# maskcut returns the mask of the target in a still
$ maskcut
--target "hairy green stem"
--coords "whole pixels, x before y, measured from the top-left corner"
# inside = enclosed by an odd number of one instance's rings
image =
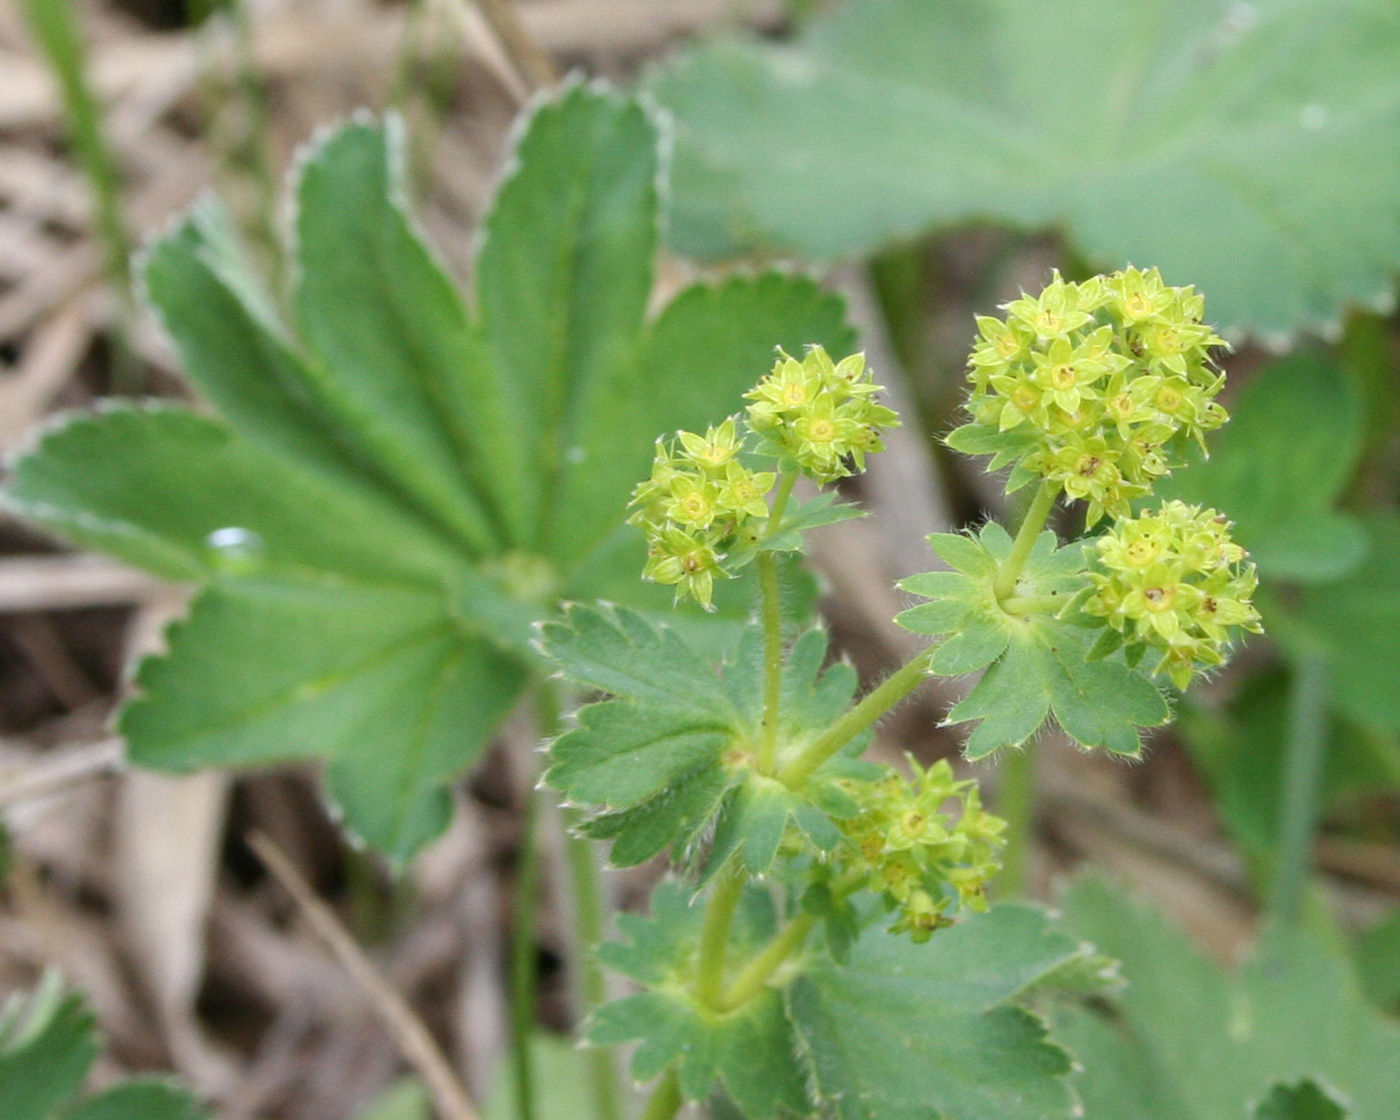
[[[778,529],[797,480],[799,472],[794,470],[783,472],[780,477],[764,533],[765,537],[772,536]]]
[[[759,552],[756,562],[761,596],[761,608],[764,642],[764,702],[762,720],[762,734],[757,761],[758,771],[771,774],[776,756],[780,710],[782,673],[782,645],[780,595],[776,555],[770,551]]]
[[[998,600],[1008,600],[1014,595],[1017,581],[1040,533],[1043,529],[1060,491],[1060,483],[1046,479],[1041,484],[1024,518],[1013,542],[1012,549],[998,571],[994,586],[994,592]]]
[[[1034,838],[1035,758],[1033,741],[1027,741],[1022,747],[1008,751],[1000,769],[996,812],[1009,823],[1006,835],[1007,844],[998,883],[1003,892],[1010,897],[1024,896],[1027,888],[1031,848]]]
[[[818,920],[815,915],[803,913],[792,920],[739,974],[717,1002],[717,1009],[724,1013],[734,1011],[756,996],[787,959],[802,947]]]
[[[584,819],[582,811],[565,807],[562,811],[572,887],[575,965],[578,978],[578,1007],[581,1019],[608,1001],[606,972],[595,952],[607,935],[608,906],[595,843],[578,831]],[[594,1047],[587,1051],[596,1120],[621,1120],[622,1106],[618,1077],[612,1050],[606,1047]]]
[[[733,917],[748,877],[737,859],[732,858],[717,874],[717,882],[713,893],[708,901],[704,917],[695,986],[695,996],[702,1005],[717,1008],[723,991],[724,971]]]
[[[793,919],[744,967],[719,1000],[718,1010],[725,1014],[738,1009],[757,995],[782,965],[805,944],[807,937],[819,920],[814,914],[802,913]],[[852,870],[831,883],[829,888],[833,900],[841,900],[866,884],[871,876],[869,871]]]
[[[926,649],[915,656],[850,709],[778,774],[779,780],[795,789],[854,737],[867,729],[909,694],[926,678],[932,650]]]
[[[571,963],[576,980],[576,1009],[581,1020],[608,1000],[607,974],[595,950],[607,938],[609,905],[600,869],[596,844],[578,831],[584,818],[580,811],[566,806],[560,810],[569,878],[572,926]],[[623,1110],[618,1076],[611,1048],[590,1048],[587,1056],[596,1120],[621,1120]],[[561,726],[562,699],[559,686],[553,682],[540,682],[537,686],[537,732],[542,739],[558,733]]]
[[[512,1054],[516,1088],[518,1120],[535,1120],[535,1082],[531,1041],[534,1029],[538,973],[536,935],[539,902],[540,870],[538,794],[532,788],[525,801],[517,860],[509,945],[509,1002]]]
[[[781,599],[776,555],[770,550],[759,551],[756,561],[759,580],[764,641],[764,704],[762,720],[762,734],[757,761],[760,772],[771,773],[775,763],[780,713],[782,668]],[[770,537],[777,531],[796,482],[797,471],[783,472],[770,512],[764,537]]]
[[[640,1120],[671,1120],[679,1111],[683,1102],[675,1067],[670,1067],[663,1075],[641,1113]]]
[[[1311,862],[1313,839],[1320,807],[1322,774],[1327,741],[1330,700],[1330,664],[1322,652],[1308,649],[1298,658],[1291,686],[1289,724],[1286,746],[1284,782],[1280,812],[1280,835],[1269,908],[1273,919],[1293,923],[1299,916]]]

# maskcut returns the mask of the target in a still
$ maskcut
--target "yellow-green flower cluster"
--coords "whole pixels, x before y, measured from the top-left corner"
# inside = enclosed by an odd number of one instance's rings
[[[1224,664],[1234,628],[1260,632],[1260,617],[1250,599],[1258,583],[1253,565],[1245,561],[1245,551],[1230,538],[1230,522],[1216,511],[1172,500],[1156,511],[1121,520],[1097,540],[1098,569],[1090,573],[1095,590],[1082,606],[1086,614],[1102,618],[1123,637],[1130,658],[1153,648],[1161,655],[1154,672],[1165,672],[1179,688],[1185,688],[1196,671]]]
[[[737,418],[730,418],[702,435],[683,431],[676,434],[679,447],[658,439],[650,478],[635,488],[629,522],[646,532],[649,548],[643,578],[677,587],[677,596],[690,595],[709,610],[715,579],[729,576],[720,564],[727,550],[746,535],[756,539],[754,522],[768,519],[769,509],[766,496],[776,482],[776,473],[752,471],[738,460],[745,440]]]
[[[916,942],[925,941],[937,928],[951,924],[953,914],[960,906],[979,911],[986,908],[985,884],[999,869],[1005,822],[982,809],[977,782],[956,780],[946,759],[924,770],[911,759],[912,782],[891,769],[882,781],[848,783],[848,790],[861,806],[860,814],[839,823],[846,838],[845,857],[849,869],[869,871],[869,887],[883,894],[887,904],[900,915],[891,932],[909,933]],[[956,815],[947,808],[955,804]]]
[[[738,548],[755,545],[770,528],[768,497],[778,473],[754,471],[743,460],[750,454],[775,458],[787,477],[777,504],[783,504],[798,470],[823,483],[864,469],[866,454],[882,450],[879,429],[898,425],[896,414],[873,401],[881,387],[873,384],[861,353],[835,363],[821,346],[812,346],[800,362],[781,352],[773,371],[745,396],[752,401],[745,417],[733,416],[702,435],[681,431],[671,443],[658,439],[650,477],[634,490],[629,523],[644,530],[650,547],[643,578],[677,587],[677,597],[690,596],[710,609],[715,579],[731,576],[723,563]]]
[[[873,399],[883,388],[873,383],[862,352],[835,363],[821,346],[812,346],[801,361],[782,353],[771,373],[745,396],[752,402],[747,409],[749,426],[762,437],[761,453],[795,463],[803,473],[823,484],[865,470],[865,455],[881,450],[880,430],[899,425],[896,414]]]
[[[1225,423],[1226,412],[1214,399],[1224,379],[1210,364],[1209,350],[1224,343],[1202,320],[1205,300],[1192,289],[1166,286],[1157,270],[1129,269],[1075,284],[1056,277],[1037,297],[1024,296],[1004,306],[1006,318],[978,317],[980,336],[969,359],[973,426],[990,436],[1014,433],[1021,439],[1006,439],[1003,461],[1016,460],[1025,472],[1059,482],[1070,497],[1087,501],[1089,525],[1106,515],[1127,516],[1131,500],[1149,493],[1155,480],[1168,472],[1188,440],[1203,444],[1203,434]]]

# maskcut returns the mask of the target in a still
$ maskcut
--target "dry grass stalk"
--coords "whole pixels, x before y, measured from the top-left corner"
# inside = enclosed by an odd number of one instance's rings
[[[281,885],[291,894],[304,916],[371,1001],[398,1046],[405,1060],[421,1075],[431,1091],[443,1120],[477,1120],[477,1113],[461,1081],[421,1020],[416,1016],[402,995],[384,980],[329,907],[319,899],[280,849],[260,832],[247,837],[250,846]]]

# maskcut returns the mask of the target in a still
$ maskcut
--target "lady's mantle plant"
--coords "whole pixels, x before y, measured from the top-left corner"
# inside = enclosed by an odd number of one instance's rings
[[[631,865],[667,849],[684,874],[658,887],[649,917],[623,917],[624,942],[604,947],[604,960],[643,989],[596,1012],[589,1037],[598,1045],[638,1041],[631,1071],[642,1081],[661,1075],[646,1116],[669,1117],[685,1099],[724,1098],[753,1120],[829,1109],[850,1120],[1066,1117],[1074,1105],[1062,1079],[1071,1059],[1015,1001],[1032,989],[1084,973],[1085,948],[1051,931],[1034,909],[987,905],[985,887],[998,868],[1004,823],[982,809],[975,782],[957,780],[946,762],[905,774],[862,758],[873,723],[928,676],[987,671],[949,719],[980,721],[967,742],[969,758],[1025,742],[1051,717],[1082,746],[1136,754],[1140,731],[1170,717],[1158,680],[1185,687],[1195,674],[1221,664],[1238,629],[1258,629],[1253,572],[1218,512],[1178,502],[1133,514],[1190,443],[1225,421],[1200,296],[1164,285],[1158,273],[1130,270],[1076,285],[1061,280],[1006,307],[1006,319],[984,319],[971,362],[971,422],[948,437],[953,446],[1011,467],[1008,489],[1039,483],[1015,537],[993,521],[975,535],[935,535],[930,542],[953,570],[914,575],[900,586],[929,600],[899,616],[903,626],[939,639],[856,703],[853,670],[828,660],[822,629],[783,632],[777,554],[802,549],[804,531],[855,513],[827,491],[802,504],[792,497],[799,476],[823,486],[862,469],[893,417],[859,354],[836,361],[816,345],[800,360],[785,354],[749,394],[746,412],[657,444],[650,476],[634,490],[631,521],[649,542],[644,575],[706,605],[720,582],[755,566],[763,604],[724,663],[711,670],[673,631],[619,608],[574,607],[544,630],[544,649],[576,684],[611,695],[578,711],[577,725],[552,743],[546,781],[594,811],[587,831],[613,842],[613,863]],[[1061,493],[1086,502],[1089,527],[1109,526],[1093,538],[1062,546],[1044,524]]]
[[[529,629],[562,599],[608,595],[642,608],[650,604],[632,575],[640,552],[621,523],[626,499],[657,430],[698,423],[736,405],[775,341],[850,344],[839,301],[803,278],[771,274],[690,288],[648,317],[664,177],[656,124],[640,104],[599,87],[573,84],[540,103],[522,126],[511,166],[485,219],[469,302],[421,237],[405,197],[400,126],[359,119],[327,132],[301,156],[295,185],[294,285],[283,306],[244,263],[223,208],[208,200],[150,247],[141,270],[147,294],[178,349],[193,384],[218,414],[175,405],[122,404],[67,419],[15,466],[5,504],[71,539],[172,579],[201,585],[187,620],[172,629],[168,656],[146,661],[120,724],[134,762],[173,770],[320,757],[346,827],[394,859],[406,859],[447,823],[449,782],[471,763],[540,668]]]

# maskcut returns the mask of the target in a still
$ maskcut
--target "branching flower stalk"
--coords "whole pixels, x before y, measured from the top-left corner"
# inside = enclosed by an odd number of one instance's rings
[[[932,642],[858,701],[849,666],[822,667],[827,643],[821,629],[785,634],[779,552],[801,552],[805,531],[858,513],[827,492],[801,503],[791,496],[799,474],[822,487],[861,470],[897,417],[875,399],[879,391],[859,354],[835,361],[818,346],[799,359],[783,354],[749,394],[747,410],[706,430],[657,441],[650,477],[635,489],[630,520],[648,541],[644,576],[710,609],[717,585],[755,566],[758,602],[751,622],[719,669],[708,669],[676,634],[622,611],[580,609],[546,631],[545,650],[569,677],[615,697],[581,709],[576,726],[554,741],[546,780],[576,802],[597,806],[584,831],[613,841],[613,862],[633,864],[667,849],[698,888],[666,881],[654,897],[652,918],[623,921],[629,942],[605,946],[605,959],[644,989],[595,1013],[590,1038],[600,1045],[643,1039],[632,1066],[639,1081],[662,1075],[644,1115],[662,1120],[719,1083],[742,1112],[761,1120],[816,1107],[803,1096],[811,1075],[790,1079],[779,1103],[773,1081],[748,1082],[749,1058],[724,1065],[740,1033],[781,1037],[804,1012],[786,1000],[796,978],[840,970],[855,943],[923,945],[941,929],[988,908],[986,886],[999,870],[1010,835],[1018,889],[1024,873],[1032,797],[1028,744],[1051,720],[1083,747],[1137,755],[1142,732],[1171,718],[1161,681],[1178,688],[1223,663],[1238,632],[1259,630],[1253,570],[1219,512],[1175,502],[1141,510],[1155,483],[1227,418],[1214,399],[1224,381],[1208,354],[1221,340],[1202,322],[1203,300],[1190,289],[1168,288],[1157,273],[1129,270],[1076,285],[1056,277],[1042,293],[1007,304],[1005,319],[982,318],[970,363],[970,422],[949,435],[950,446],[1009,468],[1007,490],[1038,484],[1015,537],[993,521],[974,534],[935,534],[929,541],[950,569],[908,577],[900,588],[924,599],[896,620]],[[984,810],[976,781],[957,778],[946,759],[926,768],[909,759],[908,774],[861,758],[875,724],[931,674],[959,677],[982,670],[981,679],[949,714],[948,723],[976,722],[964,754],[978,760],[1006,747],[1018,752],[1019,796],[1012,825]],[[1085,503],[1087,538],[1064,546],[1046,526],[1060,496]]]

